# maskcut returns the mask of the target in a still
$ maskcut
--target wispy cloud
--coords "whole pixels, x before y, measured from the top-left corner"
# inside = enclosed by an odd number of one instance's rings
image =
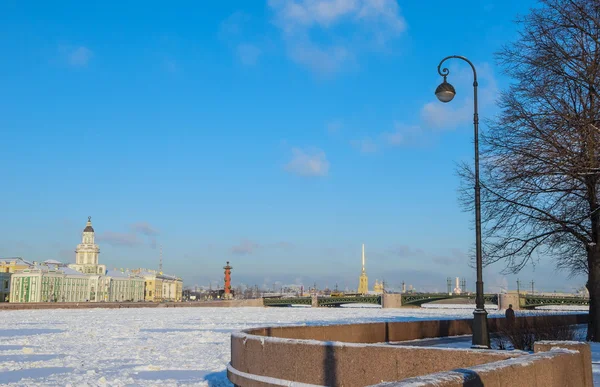
[[[257,250],[260,246],[259,244],[253,241],[245,239],[240,242],[240,243],[236,245],[231,248],[231,252],[234,254],[240,255],[244,255],[251,254]]]
[[[274,15],[274,22],[280,28],[290,56],[294,61],[318,73],[325,74],[331,74],[352,63],[362,50],[383,46],[390,40],[399,36],[406,28],[406,23],[401,14],[396,0],[269,0],[268,3]],[[361,32],[360,36],[367,39],[369,44],[362,46],[354,41],[342,30],[335,29],[347,25],[357,27]],[[320,32],[327,32],[330,42],[336,43],[326,43],[313,37]]]
[[[370,137],[366,137],[359,140],[355,140],[351,141],[351,144],[362,153],[374,153],[378,151],[378,146],[375,141],[371,138]]]
[[[146,236],[156,236],[160,233],[159,232],[155,227],[146,222],[139,222],[131,225],[131,229],[134,233],[138,233],[142,234]]]
[[[287,172],[303,176],[327,176],[329,171],[330,164],[326,157],[325,152],[317,148],[306,149],[292,148],[292,157],[289,163],[286,164],[285,169]]]
[[[256,41],[261,39],[254,39],[248,35],[248,25],[252,20],[251,16],[240,11],[236,11],[224,20],[220,24],[219,36],[222,41],[226,43],[235,54],[241,63],[247,66],[252,66],[256,64],[263,53],[262,44]]]
[[[88,48],[84,46],[75,46],[59,45],[59,52],[65,59],[68,64],[73,67],[86,67],[94,55],[93,51]]]
[[[336,72],[341,68],[343,64],[354,61],[354,55],[346,48],[342,46],[335,46],[324,48],[309,42],[305,42],[296,44],[290,48],[289,55],[294,61],[309,68],[314,71],[321,74],[331,74]]]
[[[294,248],[294,244],[287,242],[283,241],[270,244],[261,244],[255,241],[244,239],[239,243],[231,248],[231,253],[239,255],[246,255],[255,253],[258,249],[269,249],[271,248],[288,250]]]
[[[130,232],[122,232],[108,231],[101,233],[96,236],[96,240],[113,246],[130,247],[138,246],[143,244],[146,238],[151,248],[156,248],[156,238],[159,234],[159,231],[152,225],[146,222],[137,222],[129,226]],[[140,238],[140,236],[147,237],[145,238]]]
[[[469,264],[469,258],[467,254],[463,251],[459,249],[450,249],[447,254],[441,255],[432,255],[431,260],[434,263],[440,265],[450,266],[462,264]]]
[[[269,246],[270,247],[284,249],[290,250],[288,249],[292,249],[296,246],[292,243],[290,242],[280,241],[282,242],[277,242]]]
[[[237,11],[229,15],[225,20],[221,21],[219,33],[222,38],[226,39],[232,36],[238,36],[242,34],[244,25],[249,22],[251,16],[241,11]]]
[[[253,44],[247,43],[242,43],[237,46],[237,53],[240,60],[244,65],[254,65],[257,63],[258,59],[262,52],[262,50],[257,46]]]
[[[374,137],[366,136],[358,140],[353,140],[349,143],[360,152],[363,153],[374,153],[385,149],[412,145],[422,142],[423,133],[420,127],[416,126],[407,126],[396,122],[394,125],[393,130],[381,132]]]
[[[107,231],[96,236],[96,240],[102,243],[106,243],[113,246],[132,247],[140,244],[140,241],[135,233],[126,233]]]

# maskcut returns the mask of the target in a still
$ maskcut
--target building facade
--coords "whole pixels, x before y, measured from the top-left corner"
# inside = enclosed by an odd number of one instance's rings
[[[95,274],[102,275],[106,273],[106,265],[99,265],[99,255],[100,251],[99,247],[95,242],[95,233],[91,223],[91,217],[88,217],[88,221],[82,233],[82,242],[76,246],[76,263],[68,266],[71,268],[85,274]]]
[[[11,279],[12,275],[15,271],[27,269],[34,264],[19,257],[12,257],[10,258],[0,258],[0,302],[8,302],[10,298]]]
[[[76,263],[68,265],[55,261],[49,260],[41,263],[13,260],[0,267],[11,274],[9,296],[10,302],[20,303],[25,302],[101,302],[130,301],[135,302],[144,300],[144,279],[131,273],[117,272],[107,272],[105,265],[99,264],[98,257],[101,249],[95,243],[94,230],[89,217],[87,222],[82,234],[82,242],[76,247]]]
[[[82,274],[63,265],[47,264],[42,263],[17,272],[12,275],[11,284],[10,302],[15,303],[40,302],[76,302],[97,301],[100,294],[97,290],[98,278],[94,278]]]
[[[22,270],[30,267],[34,264],[19,257],[14,257],[12,258],[0,258],[0,273],[13,273],[18,270]]]
[[[12,273],[4,272],[0,272],[0,302],[8,302],[10,297],[10,285]]]
[[[165,274],[159,271],[139,268],[131,271],[131,273],[144,279],[144,300],[151,302],[159,302],[168,301],[179,302],[182,300],[183,292],[183,283],[181,278],[174,276]]]

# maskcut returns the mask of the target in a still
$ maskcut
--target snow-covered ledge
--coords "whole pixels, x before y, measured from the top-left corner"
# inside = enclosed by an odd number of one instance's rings
[[[394,322],[321,326],[277,327],[258,328],[232,334],[231,341],[231,362],[228,368],[228,377],[236,385],[246,387],[293,385],[348,386],[366,386],[424,376],[430,374],[469,369],[515,359],[512,363],[505,363],[498,369],[516,371],[507,365],[524,364],[533,359],[541,359],[535,363],[535,370],[550,367],[586,374],[589,368],[591,381],[591,368],[586,366],[584,350],[555,349],[551,356],[535,356],[519,351],[508,351],[457,349],[391,345],[390,342],[427,338],[471,334],[471,320],[433,320],[428,321]],[[553,317],[557,324],[576,324],[585,322],[585,316],[572,314]],[[490,331],[498,329],[505,319],[490,319]],[[576,345],[581,349],[585,343],[554,344],[555,348]],[[553,387],[559,385],[544,383],[544,387]],[[531,322],[536,316],[528,316],[527,321]],[[588,386],[584,383],[567,385]],[[566,378],[575,382],[578,378]],[[521,383],[508,385],[530,385]]]
[[[410,378],[395,382],[381,383],[372,387],[412,387],[417,386],[430,387],[497,386],[532,386],[555,387],[593,387],[592,373],[590,356],[590,349],[588,343],[570,342],[555,342],[552,349],[526,356],[449,371],[436,373]]]

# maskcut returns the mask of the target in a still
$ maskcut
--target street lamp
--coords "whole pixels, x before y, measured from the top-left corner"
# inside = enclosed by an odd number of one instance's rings
[[[476,289],[476,307],[474,312],[472,344],[473,348],[490,348],[490,343],[487,322],[487,313],[484,306],[482,271],[482,257],[481,224],[480,189],[479,174],[479,153],[478,144],[479,128],[477,88],[478,86],[476,69],[472,62],[462,56],[453,55],[445,58],[438,64],[438,73],[443,77],[443,81],[436,89],[435,94],[440,101],[446,103],[451,101],[454,97],[456,93],[454,88],[446,79],[449,74],[448,68],[442,68],[443,63],[447,60],[453,58],[460,59],[468,63],[471,67],[473,71],[474,105],[474,117],[473,121],[474,127],[475,174],[475,205],[476,251],[476,268],[477,272]]]

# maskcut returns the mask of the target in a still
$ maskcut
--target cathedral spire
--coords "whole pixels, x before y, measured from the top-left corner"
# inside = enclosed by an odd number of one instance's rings
[[[364,244],[362,244],[362,272],[365,272],[365,257]]]
[[[363,294],[367,294],[368,292],[368,279],[365,268],[365,259],[364,244],[362,244],[362,270],[361,274],[359,278],[359,282],[358,293]]]

